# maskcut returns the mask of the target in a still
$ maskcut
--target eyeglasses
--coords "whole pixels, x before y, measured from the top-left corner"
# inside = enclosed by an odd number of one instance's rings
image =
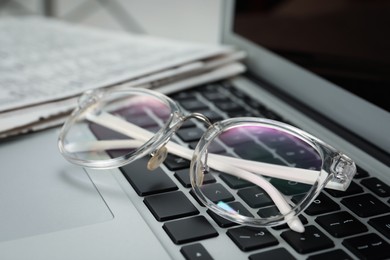
[[[256,227],[273,226],[287,223],[290,228],[298,232],[303,232],[304,228],[298,215],[311,204],[324,188],[343,190],[347,189],[356,171],[355,163],[347,156],[315,137],[293,126],[280,122],[261,118],[245,117],[228,119],[213,123],[204,115],[197,113],[188,113],[169,97],[157,92],[140,88],[122,90],[98,90],[88,91],[80,97],[78,106],[66,121],[61,130],[58,143],[60,151],[67,160],[80,166],[101,169],[120,167],[146,156],[150,158],[146,167],[151,171],[162,165],[168,153],[190,160],[190,179],[193,192],[201,203],[219,215],[233,222]],[[194,149],[190,148],[176,136],[181,132],[196,136],[200,133],[185,130],[195,126],[205,129]],[[241,189],[230,193],[227,188],[232,183]]]

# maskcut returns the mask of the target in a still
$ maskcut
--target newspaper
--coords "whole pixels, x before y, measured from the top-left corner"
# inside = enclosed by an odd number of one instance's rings
[[[129,87],[139,87],[154,88],[166,93],[187,88],[199,84],[235,75],[243,72],[246,68],[239,62],[246,54],[235,50],[230,46],[208,45],[177,41],[145,35],[134,35],[126,33],[113,32],[89,27],[83,27],[57,20],[39,17],[28,17],[24,18],[0,18],[0,138],[39,130],[62,123],[71,110],[77,105],[77,97],[86,90],[96,88]]]

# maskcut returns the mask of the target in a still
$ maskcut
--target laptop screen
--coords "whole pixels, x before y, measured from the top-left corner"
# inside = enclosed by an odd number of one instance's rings
[[[385,92],[390,83],[390,39],[386,26],[390,21],[389,11],[390,2],[386,1],[294,0],[285,1],[281,0],[270,1],[260,0],[233,1],[224,1],[222,43],[233,45],[247,52],[246,64],[250,74],[260,78],[334,122],[360,138],[388,153],[390,152],[390,136],[387,131],[390,127],[390,111]]]
[[[249,0],[236,2],[234,23],[233,28],[234,32],[260,45],[334,83],[384,109],[390,112],[390,106],[384,92],[390,87],[390,36],[387,32],[390,21],[390,1],[350,1],[328,0],[305,1],[299,0],[277,0],[273,1]]]

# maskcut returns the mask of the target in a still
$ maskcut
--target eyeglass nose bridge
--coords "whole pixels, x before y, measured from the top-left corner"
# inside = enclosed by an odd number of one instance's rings
[[[208,127],[212,126],[212,123],[210,119],[206,116],[200,113],[195,112],[184,116],[182,119],[183,122],[189,119],[194,118],[198,119],[199,120],[204,122]]]

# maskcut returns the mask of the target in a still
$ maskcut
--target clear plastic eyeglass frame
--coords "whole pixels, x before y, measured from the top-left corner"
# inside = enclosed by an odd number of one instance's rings
[[[280,122],[263,118],[245,117],[228,119],[213,123],[204,115],[197,113],[187,113],[178,104],[168,97],[155,91],[139,88],[132,88],[124,90],[98,90],[88,91],[81,96],[77,107],[68,118],[61,130],[58,141],[60,152],[70,162],[80,166],[98,169],[105,169],[121,167],[145,156],[150,156],[147,168],[151,171],[161,165],[168,153],[190,160],[190,178],[193,191],[201,202],[210,209],[224,218],[237,223],[256,227],[273,226],[287,223],[292,230],[303,233],[304,227],[298,216],[317,197],[324,187],[332,189],[343,190],[347,189],[356,171],[355,163],[347,156],[315,137],[293,126]],[[315,169],[308,167],[302,168],[264,161],[248,158],[239,158],[213,152],[214,142],[218,142],[227,136],[227,142],[237,139],[239,144],[240,138],[255,135],[254,142],[258,142],[257,134],[272,133],[271,138],[267,137],[263,141],[267,142],[275,136],[282,134],[282,139],[301,143],[317,154],[320,159],[320,165]],[[267,194],[278,210],[277,214],[264,217],[241,213],[223,201],[214,201],[206,191],[207,187],[205,180],[211,171],[216,171],[254,184]],[[164,114],[164,121],[154,131],[131,122],[109,111],[124,111],[129,114],[124,108],[130,107],[134,100],[140,100],[156,114]],[[191,118],[199,119],[207,128],[194,150],[185,147],[171,140],[172,136]],[[306,184],[310,187],[298,202],[291,202],[274,183],[275,179]],[[112,138],[104,140],[94,137],[88,127],[93,124],[123,135],[120,139]],[[245,147],[233,147],[245,154],[253,149],[245,143]],[[120,150],[125,152],[112,156],[107,156],[105,151]],[[138,108],[134,106],[129,118],[137,118]]]

